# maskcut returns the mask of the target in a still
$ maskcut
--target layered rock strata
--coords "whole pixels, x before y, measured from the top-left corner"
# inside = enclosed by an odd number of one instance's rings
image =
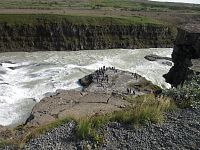
[[[113,23],[111,18],[107,23],[103,23],[99,24],[93,22],[94,18],[85,23],[77,23],[72,21],[64,17],[58,21],[52,21],[57,17],[51,19],[47,19],[44,17],[39,16],[33,19],[31,18],[26,20],[22,23],[18,23],[20,22],[10,24],[8,21],[0,21],[0,52],[21,51],[57,51],[80,50],[102,49],[125,48],[139,48],[162,47],[172,47],[174,39],[175,34],[173,29],[166,25],[153,23],[145,24],[147,23],[141,24],[143,23],[138,24],[133,22],[133,24],[121,24]]]

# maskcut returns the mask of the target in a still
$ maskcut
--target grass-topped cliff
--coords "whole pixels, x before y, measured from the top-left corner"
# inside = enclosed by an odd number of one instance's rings
[[[42,23],[39,21],[43,21],[43,23],[60,23],[65,22],[77,25],[94,25],[98,26],[103,25],[121,25],[125,26],[134,25],[146,25],[150,24],[155,25],[164,25],[164,23],[160,21],[152,19],[145,17],[134,16],[132,17],[112,17],[96,16],[76,15],[65,15],[47,14],[0,14],[0,23],[5,23],[9,25],[34,25]]]
[[[51,50],[73,50],[96,49],[123,48],[137,48],[160,47],[171,47],[176,33],[174,29],[170,26],[159,21],[144,17],[134,16],[136,17],[108,17],[96,16],[74,15],[33,14],[32,14],[0,14],[0,52],[11,51],[28,51]]]
[[[64,0],[66,1],[60,0],[38,0],[40,1],[32,0],[2,0],[0,3],[0,8],[25,9],[48,9],[53,10],[57,9],[74,8],[96,9],[105,8],[103,9],[109,8],[113,8],[117,9],[117,8],[129,10],[134,11],[144,11],[142,10],[149,11],[169,11],[176,10],[183,11],[188,10],[189,12],[196,11],[200,11],[200,6],[198,5],[186,4],[168,3],[150,2],[146,0],[141,0],[143,1],[137,0],[72,0]]]

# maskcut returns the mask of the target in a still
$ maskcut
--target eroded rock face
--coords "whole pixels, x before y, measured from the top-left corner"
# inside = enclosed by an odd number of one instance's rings
[[[174,39],[174,30],[170,27],[163,25],[156,25],[152,24],[146,25],[110,25],[78,25],[71,23],[63,21],[62,23],[55,23],[48,21],[44,19],[39,19],[37,23],[33,25],[28,24],[13,25],[11,26],[6,23],[0,23],[0,52],[15,51],[40,51],[45,50],[54,51],[63,50],[61,51],[76,50],[82,50],[101,49],[124,48],[139,48],[162,47],[172,47]]]
[[[195,67],[197,69],[193,69],[191,68],[195,68],[191,66],[198,66],[199,62],[200,54],[200,24],[188,24],[188,25],[180,27],[178,30],[178,34],[175,43],[174,50],[172,54],[172,59],[174,63],[174,65],[170,70],[168,74],[164,75],[165,78],[167,82],[176,87],[178,85],[184,82],[188,77],[188,75],[189,75],[196,72],[200,72],[200,68],[199,71],[197,68],[199,67]],[[190,60],[194,59],[193,60],[193,61]]]

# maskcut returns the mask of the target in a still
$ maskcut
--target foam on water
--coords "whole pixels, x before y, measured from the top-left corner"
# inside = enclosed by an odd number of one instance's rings
[[[164,65],[158,62],[152,62],[148,61],[143,57],[149,54],[155,54],[163,56],[170,56],[172,52],[172,49],[147,49],[127,50],[123,49],[82,51],[68,52],[38,52],[28,53],[24,52],[4,53],[0,53],[0,60],[1,64],[0,69],[0,125],[16,125],[25,121],[35,103],[40,101],[47,93],[52,93],[59,89],[72,89],[81,88],[79,84],[77,83],[78,79],[92,72],[98,68],[104,66],[115,66],[116,68],[137,73],[145,77],[161,87],[168,88],[169,84],[165,83],[164,78],[161,76],[169,71],[170,66]]]

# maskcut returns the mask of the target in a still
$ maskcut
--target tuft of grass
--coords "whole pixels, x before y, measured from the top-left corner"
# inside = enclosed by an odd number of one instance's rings
[[[166,111],[173,110],[177,107],[176,106],[172,100],[170,98],[164,97],[157,98],[155,99],[154,95],[148,94],[150,95],[139,96],[133,99],[133,97],[129,97],[129,99],[128,100],[133,103],[133,107],[128,110],[114,113],[111,120],[114,121],[122,122],[123,123],[137,125],[141,125],[145,124],[149,122],[154,123],[159,123],[163,122],[164,118],[163,113]]]
[[[91,136],[92,130],[92,126],[90,121],[91,120],[87,118],[85,119],[82,118],[81,121],[80,119],[76,128],[76,133],[77,135],[80,139],[84,139],[90,136]]]
[[[102,141],[102,136],[97,133],[97,129],[98,129],[110,121],[115,121],[130,125],[139,126],[144,125],[148,123],[162,123],[164,119],[164,112],[169,111],[176,109],[176,107],[175,103],[171,99],[167,97],[163,97],[155,98],[154,95],[150,94],[149,95],[139,96],[135,98],[133,97],[129,97],[129,102],[133,103],[133,107],[127,108],[125,110],[113,112],[113,113],[101,116],[96,116],[89,118],[84,118],[80,119],[77,123],[76,134],[78,138],[83,139],[87,138],[91,138],[98,143],[100,141]]]
[[[78,120],[77,121],[76,133],[77,137],[81,139],[90,138],[98,144],[102,142],[102,136],[97,133],[97,129],[98,129],[108,122],[109,122],[110,118],[109,117],[111,116],[107,115],[104,115],[100,116],[95,116],[88,118],[82,118]]]

